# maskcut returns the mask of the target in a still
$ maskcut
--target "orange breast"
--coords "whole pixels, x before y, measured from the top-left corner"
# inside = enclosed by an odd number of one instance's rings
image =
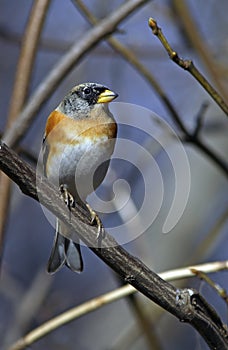
[[[60,122],[66,120],[67,116],[62,113],[55,110],[49,115],[49,116],[47,120],[45,133],[47,138],[50,133],[51,133]]]
[[[89,186],[90,173],[100,165],[105,160],[110,158],[113,152],[117,130],[117,126],[113,119],[104,113],[82,119],[73,119],[58,111],[53,111],[48,118],[46,125],[46,153],[44,159],[44,166],[47,177],[58,184],[63,181],[69,181],[68,185],[71,186],[72,195],[76,195],[70,179],[75,180],[75,170],[77,166],[77,186],[83,189],[83,199],[92,191]],[[96,184],[96,188],[101,183],[107,171],[107,162],[105,167],[102,171],[99,180]],[[81,163],[78,165],[79,159]],[[66,180],[66,173],[68,177]]]
[[[95,119],[91,119],[89,118],[76,120],[71,118],[60,112],[55,110],[49,116],[46,125],[46,137],[49,145],[60,142],[64,144],[68,143],[75,144],[79,142],[78,136],[83,136],[88,137],[92,139],[96,139],[103,136],[107,136],[109,138],[115,138],[117,131],[117,126],[115,122],[109,117],[98,117]]]

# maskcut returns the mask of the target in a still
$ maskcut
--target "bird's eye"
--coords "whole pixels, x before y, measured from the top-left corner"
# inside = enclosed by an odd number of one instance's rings
[[[87,87],[83,90],[83,91],[85,95],[89,95],[91,92],[91,88]]]

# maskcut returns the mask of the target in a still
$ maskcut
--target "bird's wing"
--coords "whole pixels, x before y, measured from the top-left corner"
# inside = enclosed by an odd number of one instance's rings
[[[42,145],[42,150],[43,158],[42,156],[43,160],[43,168],[44,176],[47,177],[46,171],[47,157],[48,159],[49,150],[49,146],[47,140],[46,135],[45,133],[43,138]]]

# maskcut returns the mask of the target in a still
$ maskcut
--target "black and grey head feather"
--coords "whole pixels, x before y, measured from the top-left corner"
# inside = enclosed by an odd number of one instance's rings
[[[57,109],[64,113],[70,117],[75,117],[76,114],[78,118],[83,118],[90,113],[93,108],[96,104],[100,94],[108,88],[98,83],[85,83],[74,87],[64,98],[60,104]]]

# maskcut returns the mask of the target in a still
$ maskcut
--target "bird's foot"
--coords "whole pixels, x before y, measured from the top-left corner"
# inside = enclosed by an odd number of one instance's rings
[[[59,188],[61,195],[61,196],[63,199],[65,203],[69,210],[74,207],[75,203],[74,198],[68,190],[68,188],[66,184],[61,184]]]
[[[90,214],[91,218],[91,225],[95,222],[97,226],[97,238],[98,240],[104,238],[104,228],[102,223],[100,219],[96,213],[90,206],[87,202],[86,205],[86,206]]]

